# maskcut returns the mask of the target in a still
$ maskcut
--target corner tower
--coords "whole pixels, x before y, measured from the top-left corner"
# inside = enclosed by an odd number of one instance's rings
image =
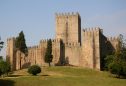
[[[73,14],[68,13],[62,14],[64,13],[58,14],[56,12],[56,38],[58,38],[59,40],[59,38],[63,40],[64,43],[71,42],[81,43],[81,19],[79,13],[71,13]]]
[[[16,70],[16,60],[15,55],[16,55],[15,42],[16,39],[14,37],[12,38],[7,39],[7,44],[6,57],[7,55],[6,59],[10,64],[11,66],[11,70],[13,70],[11,71]]]

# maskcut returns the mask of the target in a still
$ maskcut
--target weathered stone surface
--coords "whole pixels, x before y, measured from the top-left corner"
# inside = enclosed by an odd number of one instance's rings
[[[84,29],[82,32],[82,41],[81,38],[81,18],[79,14],[78,13],[74,13],[70,14],[71,13],[67,13],[63,14],[56,14],[56,35],[55,39],[52,39],[52,52],[53,58],[52,65],[70,65],[75,66],[88,67],[88,68],[100,70],[101,68],[101,58],[105,56],[108,53],[116,50],[119,43],[119,39],[114,37],[115,38],[106,38],[103,34],[103,30],[98,27],[96,28],[92,28]],[[47,66],[48,64],[44,62],[44,58],[47,46],[47,41],[49,40],[41,40],[39,44],[40,45],[29,47],[28,50],[28,56],[24,56],[26,55],[15,48],[15,38],[9,38],[11,39],[7,39],[7,61],[9,61],[11,65],[12,70],[20,70],[20,69],[28,67],[28,66],[36,64],[40,66]]]

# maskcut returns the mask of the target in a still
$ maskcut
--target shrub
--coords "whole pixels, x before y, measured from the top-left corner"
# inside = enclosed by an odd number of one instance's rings
[[[28,68],[28,73],[33,74],[31,75],[36,75],[41,72],[41,68],[37,65],[33,65]]]
[[[114,62],[109,64],[109,69],[110,73],[120,75],[121,67],[121,65],[117,63]]]
[[[105,59],[104,57],[105,64],[104,69],[106,70],[110,70],[108,68],[110,63],[111,64],[112,63],[114,59],[114,55],[108,55]]]
[[[0,68],[0,77],[2,74],[2,72]]]
[[[124,77],[125,79],[126,75],[126,62],[121,61],[119,62],[114,62],[109,64],[109,69],[110,73],[114,74],[119,78]]]
[[[2,75],[7,74],[7,76],[10,71],[12,69],[10,68],[10,64],[4,61],[0,61],[0,75]]]
[[[121,61],[122,70],[121,75],[125,77],[126,77],[126,62],[124,60],[122,63]]]

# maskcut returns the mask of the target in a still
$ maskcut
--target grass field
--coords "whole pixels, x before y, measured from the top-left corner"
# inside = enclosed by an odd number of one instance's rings
[[[57,66],[59,67],[46,67],[42,68],[42,73],[37,76],[32,76],[27,73],[27,69],[25,69],[18,71],[14,72],[13,75],[12,75],[9,77],[3,78],[5,79],[0,79],[0,86],[126,86],[126,79],[121,79],[113,78],[109,73],[105,72],[97,71],[89,69],[78,68],[74,67],[63,67]]]

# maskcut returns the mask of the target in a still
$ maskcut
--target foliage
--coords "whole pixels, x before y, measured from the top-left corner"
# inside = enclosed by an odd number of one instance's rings
[[[2,40],[1,42],[1,37],[0,40],[0,52],[3,47],[4,42]]]
[[[33,74],[31,75],[36,75],[41,72],[41,68],[37,65],[33,65],[28,68],[28,73]]]
[[[52,51],[52,43],[50,38],[47,43],[47,47],[44,60],[45,60],[45,61],[47,64],[48,62],[50,67],[50,62],[51,63],[53,58]]]
[[[113,62],[114,56],[113,55],[109,55],[104,59],[105,61],[105,70],[108,70],[108,65]]]
[[[0,61],[4,59],[2,58],[4,57],[0,56]]]
[[[121,65],[115,62],[111,63],[109,65],[109,71],[113,74],[115,74],[120,75],[121,67]]]
[[[121,34],[119,44],[117,48],[117,49],[114,54],[110,55],[108,55],[105,59],[105,65],[106,69],[110,71],[110,73],[114,74],[115,75],[120,78],[122,77],[126,77],[126,47],[124,45],[126,44],[123,42],[123,38]]]
[[[11,67],[10,69],[10,64],[2,60],[0,62],[0,75],[2,75],[7,74],[8,76],[8,72],[9,74]]]
[[[19,35],[16,39],[15,45],[18,50],[19,48],[19,50],[27,55],[28,50],[26,44],[25,37],[23,32],[22,30],[19,34]]]

